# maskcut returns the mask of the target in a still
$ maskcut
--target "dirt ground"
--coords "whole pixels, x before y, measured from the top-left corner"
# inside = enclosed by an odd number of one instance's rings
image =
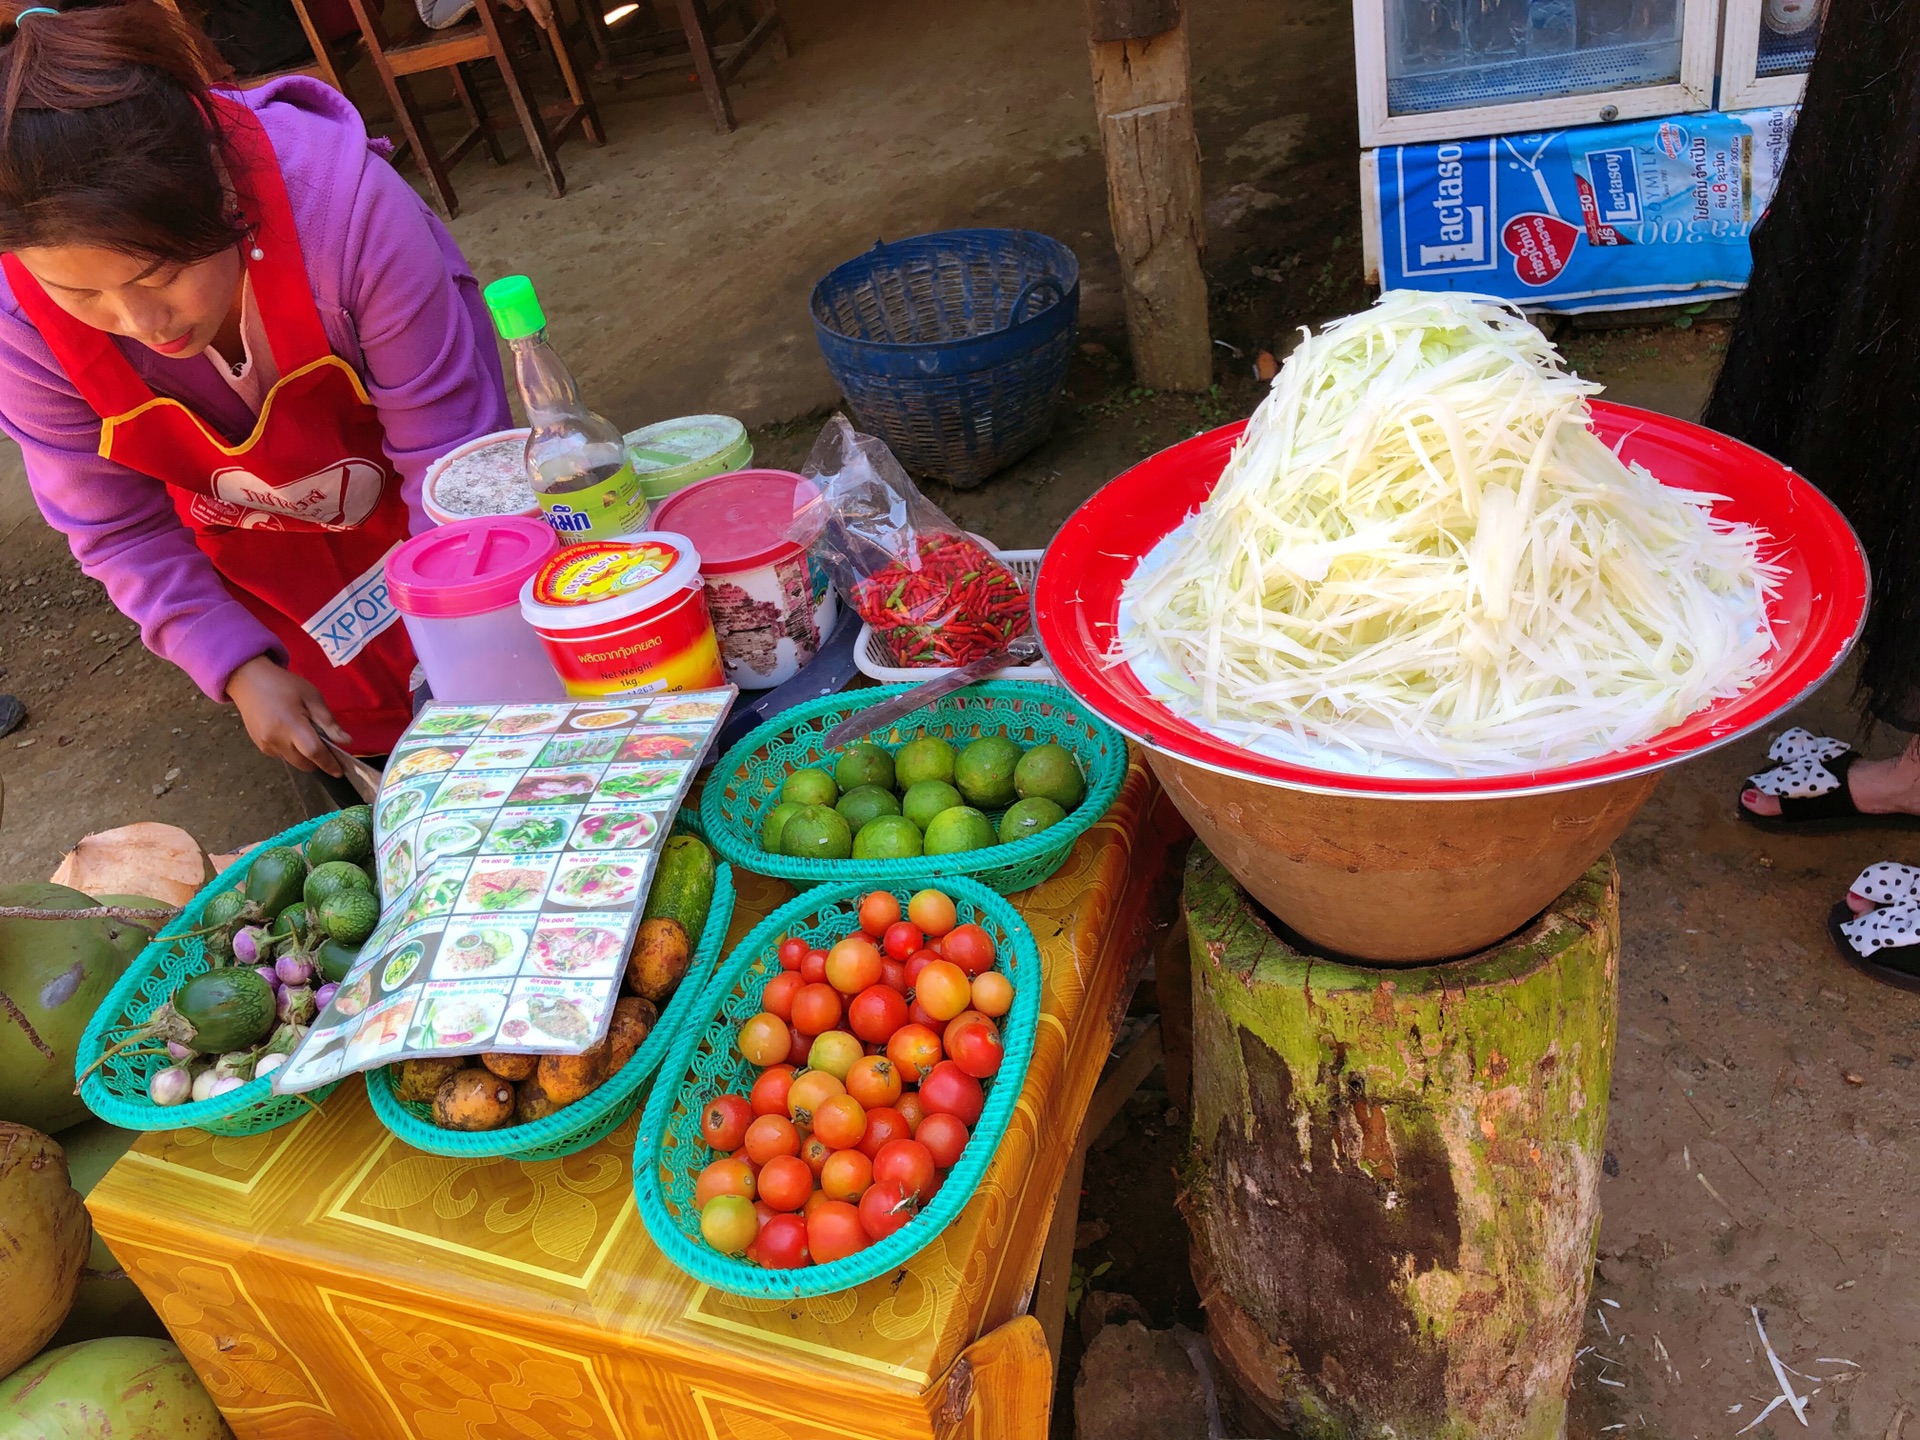
[[[686,411],[725,410],[749,421],[764,462],[797,465],[835,395],[811,337],[805,298],[814,278],[877,238],[966,223],[1026,225],[1066,239],[1083,261],[1082,333],[1054,437],[1026,460],[972,492],[929,490],[957,519],[1007,545],[1041,545],[1084,496],[1134,459],[1256,404],[1255,355],[1286,352],[1291,329],[1365,304],[1360,278],[1349,10],[1335,0],[1214,0],[1194,8],[1195,97],[1209,207],[1217,390],[1201,398],[1152,395],[1134,384],[1127,364],[1077,3],[1010,0],[784,0],[795,48],[788,65],[759,61],[736,93],[741,130],[716,136],[698,94],[602,94],[609,146],[564,148],[570,194],[551,202],[523,154],[498,171],[475,157],[454,170],[464,212],[452,227],[478,273],[532,272],[590,401],[626,427]],[[1919,998],[1880,988],[1839,964],[1822,929],[1827,908],[1864,863],[1920,857],[1911,837],[1774,838],[1735,821],[1733,790],[1760,750],[1754,742],[1675,771],[1621,844],[1627,940],[1596,1300],[1575,1390],[1571,1436],[1731,1437],[1777,1393],[1749,1307],[1812,1397],[1806,1434],[1899,1440],[1919,1399],[1920,1295],[1910,1232],[1920,1231]],[[253,752],[234,716],[152,657],[34,513],[13,455],[0,462],[0,690],[27,701],[30,723],[0,742],[0,878],[39,878],[86,831],[145,818],[181,824],[214,850],[277,830],[304,813],[287,771]],[[1108,1227],[1079,1257],[1092,1287],[1134,1294],[1156,1325],[1198,1322],[1171,1196],[1182,1131],[1148,1092],[1094,1152],[1083,1215]],[[1705,399],[1725,330],[1705,323],[1562,336],[1571,361],[1627,402],[1692,416]],[[1839,683],[1793,718],[1817,729],[1853,733]],[[1069,1340],[1056,1433],[1067,1434],[1077,1338]],[[1783,1407],[1748,1435],[1803,1433]]]

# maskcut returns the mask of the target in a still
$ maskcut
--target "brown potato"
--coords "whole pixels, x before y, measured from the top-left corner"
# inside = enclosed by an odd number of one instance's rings
[[[516,1123],[524,1124],[547,1117],[562,1108],[542,1090],[537,1074],[520,1082],[518,1086],[515,1114]]]
[[[518,1082],[524,1080],[536,1071],[538,1056],[531,1055],[504,1053],[488,1053],[477,1057],[481,1064],[495,1075],[511,1082]]]
[[[480,1066],[460,1070],[443,1083],[434,1100],[434,1121],[443,1128],[464,1131],[484,1131],[499,1128],[509,1123],[515,1113],[515,1092],[509,1083]]]
[[[558,1105],[570,1104],[590,1093],[604,1081],[609,1073],[610,1041],[604,1037],[599,1044],[578,1055],[546,1055],[539,1058],[536,1078],[542,1090]]]
[[[468,1064],[464,1058],[447,1059],[407,1059],[390,1068],[396,1098],[404,1102],[429,1103],[434,1101],[446,1081]]]
[[[658,1020],[658,1010],[651,1002],[637,997],[627,996],[616,1002],[608,1034],[610,1049],[609,1074],[616,1073],[624,1067],[647,1037]]]
[[[679,921],[665,916],[642,922],[628,960],[625,979],[627,986],[641,997],[657,1004],[664,1003],[689,968],[692,953],[688,936]]]

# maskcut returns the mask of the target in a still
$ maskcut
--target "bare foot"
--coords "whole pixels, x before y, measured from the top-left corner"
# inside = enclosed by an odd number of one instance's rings
[[[1864,814],[1920,814],[1920,736],[1915,736],[1899,757],[1880,760],[1858,760],[1850,767],[1846,777],[1850,796],[1857,810]],[[1778,817],[1781,812],[1779,799],[1749,786],[1741,794],[1741,804],[1753,814],[1769,818]]]

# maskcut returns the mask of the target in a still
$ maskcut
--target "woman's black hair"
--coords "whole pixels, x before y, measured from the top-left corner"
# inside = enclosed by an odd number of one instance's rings
[[[55,14],[34,13],[0,22],[0,251],[77,243],[180,264],[203,260],[237,243],[245,232],[220,162],[221,132],[207,93],[220,62],[178,15],[152,0],[79,0]]]

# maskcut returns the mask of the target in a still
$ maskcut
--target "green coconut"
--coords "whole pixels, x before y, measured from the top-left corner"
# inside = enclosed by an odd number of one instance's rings
[[[75,1055],[79,1041],[97,1006],[151,937],[151,931],[127,922],[107,920],[64,921],[0,919],[0,1118],[52,1133],[89,1118],[89,1110],[74,1092]],[[82,892],[48,882],[0,886],[0,906],[60,910],[91,908],[98,902]],[[114,896],[114,903],[164,908],[156,901]]]
[[[166,1328],[135,1284],[119,1264],[96,1228],[71,1311],[51,1342],[59,1346],[96,1338],[130,1335],[166,1336]],[[84,1198],[139,1137],[138,1132],[122,1129],[95,1118],[62,1132],[58,1140],[65,1153],[72,1187]]]
[[[12,1440],[231,1440],[233,1435],[182,1353],[171,1341],[145,1337],[118,1337],[89,1341],[48,1350],[0,1381],[0,1433]]]
[[[73,1302],[89,1252],[90,1225],[81,1196],[72,1188],[63,1149],[48,1137],[23,1125],[0,1122],[0,1296],[5,1296],[6,1325],[0,1328],[0,1374],[10,1373],[40,1350],[63,1323]],[[13,1437],[17,1432],[0,1423],[0,1433]]]

